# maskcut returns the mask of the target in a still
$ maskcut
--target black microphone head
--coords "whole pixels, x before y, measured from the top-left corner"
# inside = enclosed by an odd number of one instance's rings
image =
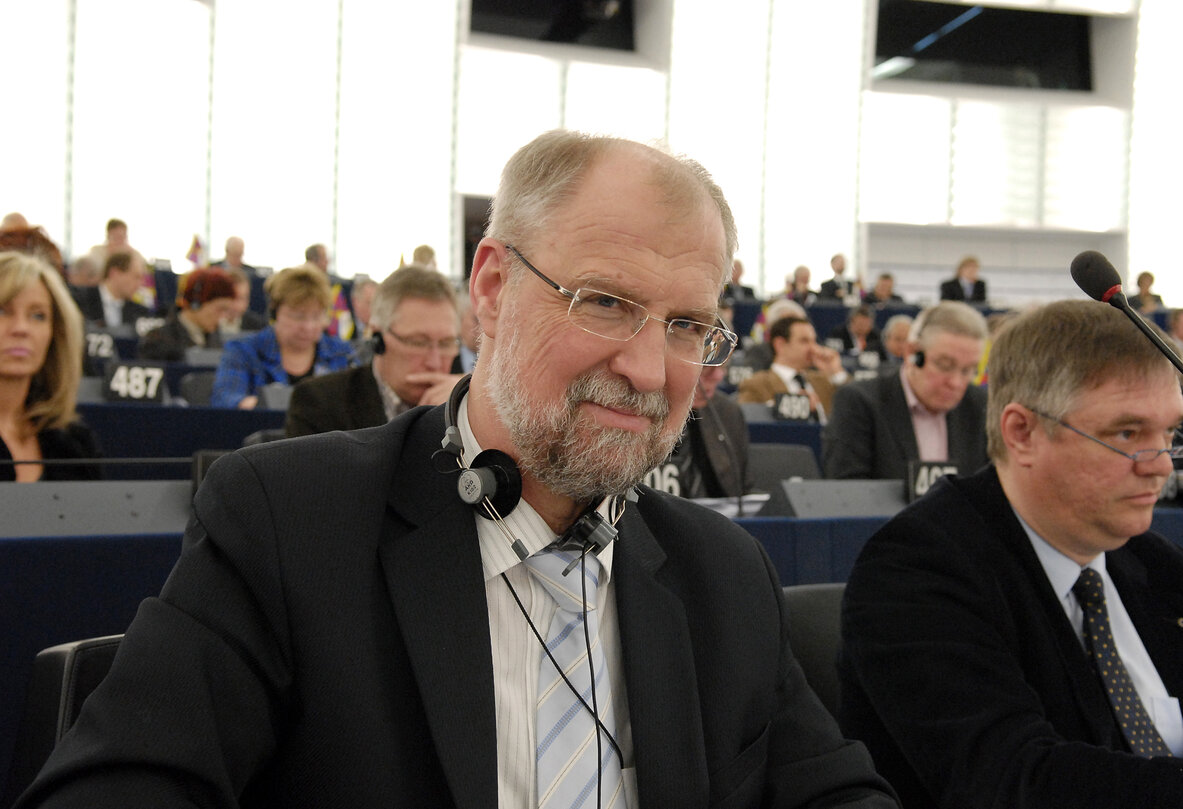
[[[1071,275],[1076,284],[1089,296],[1099,301],[1110,303],[1114,295],[1121,292],[1121,279],[1111,262],[1100,252],[1089,250],[1081,253],[1073,259],[1070,269]]]

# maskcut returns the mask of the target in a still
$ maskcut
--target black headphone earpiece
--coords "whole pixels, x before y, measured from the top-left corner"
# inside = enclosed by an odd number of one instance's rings
[[[463,501],[475,507],[480,515],[488,519],[496,519],[514,508],[521,498],[522,480],[520,471],[512,457],[500,450],[490,449],[482,451],[469,463],[465,464],[462,456],[463,444],[457,422],[460,403],[468,389],[472,375],[465,375],[454,387],[444,412],[445,424],[445,434],[441,444],[442,452],[452,455],[457,459],[461,471],[458,483],[458,492]],[[381,353],[376,344],[374,353]]]
[[[491,520],[494,514],[501,515],[510,512],[521,499],[522,483],[520,472],[512,458],[500,450],[488,449],[479,453],[461,473],[458,480],[458,492],[464,502],[478,508],[478,513]],[[492,509],[481,508],[487,499]]]
[[[380,331],[376,331],[369,339],[369,342],[371,350],[374,355],[381,355],[385,353],[386,349],[386,344],[383,335]]]
[[[917,350],[913,356],[913,360],[915,367],[920,368],[924,366],[926,358],[925,357],[925,352],[922,350]]]
[[[445,431],[440,450],[432,458],[454,456],[459,467],[458,492],[461,499],[476,509],[479,515],[499,523],[503,515],[513,510],[522,497],[522,474],[513,458],[500,450],[486,449],[466,465],[463,458],[463,443],[457,423],[460,404],[468,390],[471,378],[470,373],[461,378],[454,387],[444,411]],[[559,540],[560,545],[570,541],[578,542],[597,554],[617,538],[617,529],[597,512],[598,505],[590,505]],[[521,539],[513,539],[511,547],[521,560],[529,555]],[[625,498],[616,498],[616,505],[622,512],[626,502],[636,501],[635,493],[630,492]],[[451,470],[437,465],[438,471],[446,472]]]

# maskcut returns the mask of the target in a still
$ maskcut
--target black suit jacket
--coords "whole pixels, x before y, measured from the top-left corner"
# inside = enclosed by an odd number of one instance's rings
[[[722,393],[715,393],[705,406],[695,411],[698,419],[697,425],[706,451],[706,461],[721,490],[719,496],[737,496],[751,490],[752,482],[748,461],[750,440],[745,419],[739,405],[730,397]]]
[[[140,339],[137,352],[139,357],[143,359],[171,361],[184,361],[186,349],[196,345],[189,332],[180,319],[178,312],[174,310],[161,326],[148,332]],[[207,335],[205,348],[218,348],[222,346],[222,339],[220,333],[216,331]]]
[[[361,366],[305,380],[294,387],[286,418],[285,429],[288,436],[308,435],[336,430],[350,430],[383,425],[388,421],[371,364]]]
[[[859,381],[837,388],[828,421],[823,431],[822,454],[824,473],[827,478],[850,479],[902,479],[906,477],[908,461],[919,459],[919,450],[898,369],[893,369],[873,379]],[[949,463],[956,465],[963,475],[975,471],[987,462],[985,425],[986,399],[985,389],[970,385],[958,406],[946,414]]]
[[[134,325],[138,319],[152,316],[152,312],[147,307],[130,300],[124,302],[122,309],[122,320],[120,324],[107,323],[102,303],[101,295],[97,286],[71,287],[73,295],[86,322],[107,327],[122,325]]]
[[[818,298],[825,300],[836,300],[854,295],[854,282],[849,279],[842,279],[832,278],[823,282],[820,287]],[[843,292],[839,296],[839,290]]]
[[[26,796],[23,806],[152,807],[176,805],[218,807],[496,807],[497,799],[494,687],[486,590],[473,510],[457,497],[455,476],[437,472],[430,461],[443,435],[443,408],[415,408],[382,427],[256,445],[216,461],[196,497],[181,557],[159,597],[143,603],[107,676]],[[613,570],[640,804],[649,807],[894,806],[862,746],[845,740],[808,687],[787,645],[783,597],[774,570],[758,543],[728,520],[681,499],[644,490],[620,521]]]
[[[1100,682],[991,466],[968,478],[945,478],[875,534],[863,549],[847,585],[843,608],[842,701],[840,711],[844,731],[867,742],[882,773],[892,781],[907,809],[1013,807],[1096,809],[1179,807],[1183,798],[1183,762],[1176,758],[1143,759],[1122,752],[1122,742]],[[1183,694],[1183,552],[1156,534],[1143,534],[1105,556],[1107,568],[1136,627],[1170,694]]]
[[[939,293],[940,300],[966,301],[973,303],[985,303],[987,298],[985,281],[979,279],[974,282],[973,290],[971,296],[967,299],[959,279],[955,278],[941,283]]]
[[[102,454],[96,436],[82,421],[75,421],[65,427],[42,430],[37,437],[42,458],[46,460],[68,460],[86,458],[101,458]],[[102,478],[102,469],[100,464],[88,465],[60,465],[48,464],[43,467],[40,481],[98,480]],[[0,483],[15,481],[15,466],[7,463],[0,463]],[[0,438],[0,461],[12,461],[11,451],[4,441]]]

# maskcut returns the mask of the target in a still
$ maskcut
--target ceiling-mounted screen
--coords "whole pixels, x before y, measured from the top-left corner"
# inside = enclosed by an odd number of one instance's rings
[[[628,51],[634,51],[633,0],[472,0],[470,31],[549,42],[589,46]]]
[[[985,6],[910,0],[879,0],[874,78],[942,82],[1054,90],[1091,91],[1090,19],[1083,15],[995,8]]]

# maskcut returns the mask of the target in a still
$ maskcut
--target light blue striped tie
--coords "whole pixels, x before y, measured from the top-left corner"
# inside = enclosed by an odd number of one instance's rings
[[[589,553],[580,563],[577,552],[547,549],[524,560],[530,571],[559,605],[549,627],[546,643],[553,657],[572,685],[566,684],[548,655],[543,655],[538,678],[536,759],[539,809],[573,809],[596,806],[597,789],[602,795],[602,808],[625,806],[620,762],[607,734],[600,730],[600,742],[597,746],[597,727],[591,711],[593,696],[584,628],[584,614],[591,643],[591,666],[595,674],[594,703],[604,728],[615,734],[609,673],[599,637],[599,613],[596,606],[601,563]],[[582,589],[586,585],[587,611],[583,610]],[[561,573],[574,561],[574,566],[566,577]],[[577,690],[587,707],[575,696]]]

